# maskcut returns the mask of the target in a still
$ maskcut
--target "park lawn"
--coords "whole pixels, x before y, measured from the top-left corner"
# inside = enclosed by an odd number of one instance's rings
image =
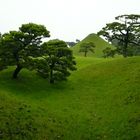
[[[140,113],[139,109],[140,103],[140,85],[139,87],[140,79],[140,57],[122,58],[107,59],[90,57],[76,57],[77,63],[77,71],[72,72],[72,74],[66,82],[62,82],[50,85],[46,79],[42,79],[33,72],[26,70],[22,70],[19,76],[19,79],[15,80],[11,79],[11,75],[14,67],[11,67],[7,70],[0,72],[0,138],[4,140],[44,140],[53,140],[57,139],[66,140],[131,140],[140,140]]]

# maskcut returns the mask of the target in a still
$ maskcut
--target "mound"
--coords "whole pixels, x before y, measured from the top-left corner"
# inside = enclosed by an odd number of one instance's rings
[[[113,46],[100,37],[93,33],[94,34],[90,34],[84,39],[73,47],[72,48],[72,49],[74,53],[74,55],[79,56],[83,56],[83,54],[81,53],[79,53],[79,49],[81,44],[84,43],[89,42],[93,42],[94,43],[96,47],[95,48],[95,53],[94,54],[90,52],[89,52],[87,56],[102,57],[103,55],[103,51],[102,53],[103,49],[106,49],[104,48],[109,47],[114,48],[114,46]]]

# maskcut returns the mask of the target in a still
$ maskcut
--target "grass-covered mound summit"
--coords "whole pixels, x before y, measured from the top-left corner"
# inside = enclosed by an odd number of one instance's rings
[[[80,46],[82,43],[93,42],[95,45],[96,46],[94,50],[95,50],[95,53],[88,52],[87,56],[102,57],[103,56],[103,52],[102,51],[107,47],[114,48],[114,46],[113,46],[97,35],[93,33],[94,34],[90,34],[85,38],[73,47],[72,48],[72,49],[74,53],[74,55],[83,56],[84,54],[79,52]]]

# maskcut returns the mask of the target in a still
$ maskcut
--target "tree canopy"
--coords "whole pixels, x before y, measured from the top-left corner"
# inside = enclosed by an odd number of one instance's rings
[[[109,42],[114,43],[114,44],[117,48],[117,51],[125,57],[129,56],[130,54],[132,55],[136,55],[140,53],[140,15],[136,15],[132,14],[130,15],[124,15],[118,16],[114,19],[117,21],[108,24],[104,27],[98,33],[98,34],[106,38]]]
[[[20,72],[22,68],[25,68],[31,70],[36,70],[39,75],[49,80],[50,83],[54,83],[56,81],[66,80],[72,70],[76,70],[76,66],[75,68],[76,63],[73,56],[72,50],[70,50],[65,42],[57,39],[48,41],[49,42],[42,42],[42,39],[50,36],[49,32],[46,28],[45,26],[32,23],[27,23],[29,24],[24,24],[20,27],[18,31],[11,31],[2,35],[0,33],[0,70],[2,70],[8,68],[8,66],[16,66],[16,67],[13,73],[13,77],[15,80],[18,76],[19,71]]]
[[[37,62],[37,71],[39,75],[49,80],[50,83],[54,83],[55,81],[59,81],[66,80],[69,75],[70,75],[70,71],[75,70],[76,70],[76,66],[75,68],[76,63],[72,54],[72,50],[70,50],[67,46],[67,44],[63,41],[56,39],[55,40],[51,40],[42,44],[42,49],[43,57],[38,59],[34,62]]]
[[[16,66],[16,68],[13,74],[13,78],[17,78],[18,74],[22,68],[29,68],[29,66],[28,64],[31,59],[29,58],[33,57],[36,57],[40,55],[40,46],[42,42],[42,38],[50,36],[48,31],[45,26],[32,23],[27,23],[29,24],[24,24],[20,27],[18,31],[11,31],[2,35],[0,41],[0,62],[1,66],[5,66],[4,69],[7,66]]]
[[[104,49],[103,52],[103,57],[105,58],[110,57],[114,57],[116,50],[113,50],[109,47],[108,47]]]
[[[79,52],[84,52],[84,56],[86,57],[88,52],[91,51],[93,54],[94,52],[94,50],[95,46],[93,42],[86,42],[88,43],[83,43],[80,45],[80,49]]]
[[[66,80],[72,70],[76,70],[76,66],[75,68],[76,63],[73,56],[72,50],[70,50],[67,46],[66,42],[57,39],[42,43],[42,39],[50,36],[49,32],[46,28],[45,26],[32,23],[27,23],[29,24],[24,24],[20,27],[18,31],[11,31],[2,35],[0,33],[0,70],[2,70],[8,68],[8,66],[16,66],[15,70],[13,73],[13,78],[17,78],[19,73],[23,67],[24,68],[31,70],[36,70],[39,75],[49,80],[50,83],[54,83],[55,81],[59,81]]]

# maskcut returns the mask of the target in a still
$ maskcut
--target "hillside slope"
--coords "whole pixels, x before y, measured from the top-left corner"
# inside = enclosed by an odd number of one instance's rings
[[[139,108],[140,104],[140,85],[139,87],[140,79],[140,57],[126,58],[106,59],[77,57],[77,64],[78,70],[72,73],[67,82],[59,83],[55,85],[50,85],[45,79],[41,79],[32,72],[25,70],[22,71],[18,80],[14,80],[10,79],[12,68],[6,71],[0,72],[0,139],[5,140],[32,140],[30,139],[39,140],[59,140],[57,139],[66,140],[117,140],[139,140],[140,136],[140,112]]]
[[[100,37],[93,33],[94,34],[90,34],[84,39],[73,47],[72,48],[72,49],[74,53],[74,55],[79,56],[83,56],[83,53],[79,53],[80,44],[87,42],[93,42],[95,44],[96,48],[95,49],[95,53],[94,54],[90,52],[89,51],[88,56],[101,57],[103,56],[102,50],[106,48],[107,47],[115,48],[113,47],[115,46],[113,46]]]

